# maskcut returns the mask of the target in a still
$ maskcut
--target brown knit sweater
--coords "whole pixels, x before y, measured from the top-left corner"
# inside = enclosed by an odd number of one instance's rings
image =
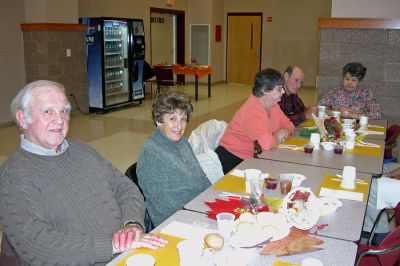
[[[69,147],[63,154],[56,156],[42,156],[30,153],[22,149],[18,149],[0,168],[0,226],[9,239],[23,265],[100,265],[104,264],[112,259],[112,235],[128,220],[135,220],[143,224],[144,216],[144,203],[142,195],[134,184],[89,146],[80,142],[69,140]]]

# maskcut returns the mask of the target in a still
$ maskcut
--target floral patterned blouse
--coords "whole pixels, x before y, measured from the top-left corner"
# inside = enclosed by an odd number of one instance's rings
[[[320,100],[319,105],[323,105],[331,109],[335,110],[348,109],[352,113],[367,115],[371,119],[381,119],[383,113],[383,109],[374,96],[372,92],[364,87],[360,86],[354,91],[349,91],[342,87],[335,88],[329,91],[329,92],[324,98]]]

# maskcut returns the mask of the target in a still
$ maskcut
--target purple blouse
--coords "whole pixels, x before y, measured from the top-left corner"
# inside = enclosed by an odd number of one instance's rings
[[[335,110],[348,109],[352,113],[354,113],[368,116],[371,119],[381,119],[383,113],[383,109],[374,96],[372,92],[364,87],[360,86],[354,91],[349,91],[342,87],[335,88],[329,91],[329,92],[324,98],[319,101],[319,105],[323,105],[331,109]]]

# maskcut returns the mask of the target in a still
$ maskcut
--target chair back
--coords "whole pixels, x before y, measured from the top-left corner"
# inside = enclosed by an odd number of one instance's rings
[[[392,150],[397,144],[397,137],[400,136],[400,125],[392,125],[388,128],[387,132],[385,142],[384,159],[388,159],[392,158]]]
[[[396,227],[399,227],[400,225],[400,202],[398,202],[397,206],[396,204],[395,213],[395,221]]]
[[[382,241],[378,247],[379,250],[389,250],[387,253],[378,255],[379,260],[382,266],[390,266],[397,265],[400,261],[400,228],[398,225],[394,230],[389,233]]]
[[[158,85],[161,86],[175,86],[174,75],[172,66],[156,66],[155,68],[156,80]]]
[[[145,196],[139,184],[137,174],[136,172],[137,164],[136,162],[133,164],[126,170],[125,175],[136,185],[143,196],[145,201]],[[145,224],[145,229],[146,233],[149,232],[155,228],[154,224],[151,219],[150,215],[146,207],[144,222]]]

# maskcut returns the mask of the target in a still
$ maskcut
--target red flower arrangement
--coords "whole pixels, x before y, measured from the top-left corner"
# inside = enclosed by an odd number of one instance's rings
[[[323,136],[322,137],[322,141],[324,141],[339,142],[343,137],[343,127],[341,123],[335,118],[334,117],[330,117],[325,119],[324,120],[324,126],[326,130],[327,134]]]

